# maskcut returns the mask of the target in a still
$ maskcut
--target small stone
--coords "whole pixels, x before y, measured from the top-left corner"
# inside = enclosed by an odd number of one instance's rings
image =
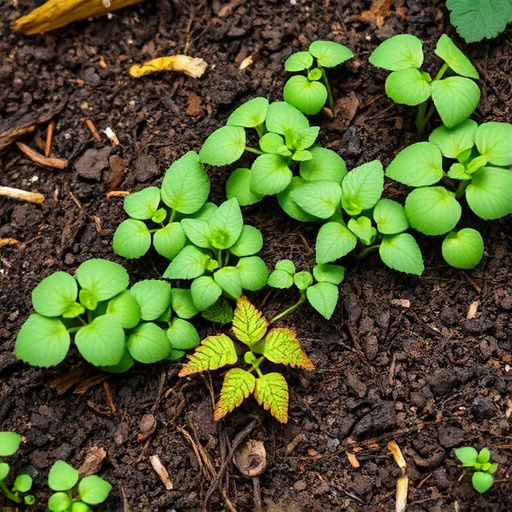
[[[300,480],[296,482],[295,482],[293,486],[293,488],[297,491],[304,491],[307,487],[307,482],[304,480]]]
[[[497,414],[497,410],[493,402],[486,397],[481,397],[476,399],[470,407],[470,411],[474,418],[478,420],[489,419],[493,418]]]
[[[137,158],[135,165],[135,179],[140,183],[145,182],[158,175],[159,171],[157,162],[154,156],[150,155],[142,155]]]
[[[474,334],[480,334],[484,332],[493,328],[493,322],[489,318],[483,317],[478,317],[464,322],[462,325],[463,330],[467,333]]]
[[[103,168],[104,170],[109,166],[109,162],[108,158],[110,154],[110,147],[105,147],[100,149],[87,149],[84,153],[77,161],[75,165],[76,170],[79,177],[87,181],[97,182],[101,181]]]
[[[450,486],[450,481],[448,478],[445,468],[437,468],[433,473],[437,486],[440,490],[445,490],[449,488]]]
[[[440,426],[438,430],[438,436],[439,442],[442,446],[446,448],[450,448],[456,445],[461,443],[464,439],[464,430],[454,426]]]
[[[451,392],[455,386],[457,382],[457,377],[454,371],[449,369],[439,369],[432,375],[427,377],[427,381],[434,395],[441,396],[445,395]]]
[[[240,450],[236,452],[233,459],[236,466],[243,475],[251,478],[259,476],[265,471],[267,462],[266,455],[266,451],[263,442],[251,439],[249,439]]]

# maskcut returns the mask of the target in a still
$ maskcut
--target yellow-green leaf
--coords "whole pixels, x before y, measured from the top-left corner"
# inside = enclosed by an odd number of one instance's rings
[[[196,348],[195,352],[189,356],[189,360],[185,366],[180,371],[179,376],[181,377],[207,370],[213,370],[231,364],[235,364],[238,359],[234,343],[228,336],[221,334],[214,336],[209,336],[202,341],[200,346]]]
[[[294,331],[286,328],[274,328],[268,334],[265,339],[263,354],[266,358],[273,362],[292,366],[310,370],[314,370],[314,364],[305,353],[298,340]]]
[[[214,417],[215,421],[220,419],[237,407],[254,391],[256,379],[252,374],[240,368],[233,368],[226,373],[221,391],[219,400],[215,407]]]
[[[257,379],[255,384],[254,395],[258,403],[271,413],[280,423],[287,423],[288,419],[288,404],[289,396],[287,383],[284,377],[278,373],[268,373]]]
[[[268,323],[260,311],[259,311],[252,305],[247,297],[243,296],[238,299],[233,319],[232,328],[233,332],[238,340],[250,346],[255,344],[262,339],[266,332]]]

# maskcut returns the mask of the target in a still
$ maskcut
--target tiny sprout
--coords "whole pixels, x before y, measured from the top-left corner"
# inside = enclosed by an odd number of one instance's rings
[[[466,474],[471,475],[472,484],[476,492],[483,493],[490,489],[494,481],[493,475],[497,469],[497,464],[490,462],[491,455],[489,450],[484,447],[478,452],[475,448],[467,446],[455,449],[455,456],[462,462],[464,470],[461,479]]]

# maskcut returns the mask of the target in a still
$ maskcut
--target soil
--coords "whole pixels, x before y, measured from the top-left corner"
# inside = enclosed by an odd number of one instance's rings
[[[74,351],[61,365],[48,369],[33,368],[16,360],[12,353],[17,332],[31,311],[30,292],[42,278],[60,269],[71,273],[85,260],[96,256],[125,264],[133,280],[160,276],[166,263],[155,256],[138,261],[123,261],[111,253],[112,234],[124,216],[121,197],[106,197],[109,190],[133,191],[160,183],[165,169],[186,151],[199,149],[207,136],[223,124],[235,107],[257,95],[280,101],[286,74],[282,69],[286,57],[319,38],[347,44],[357,56],[330,74],[336,102],[334,119],[322,114],[313,119],[321,128],[320,143],[340,153],[350,168],[378,157],[386,166],[402,147],[422,139],[414,131],[414,109],[393,104],[383,93],[386,73],[373,69],[366,58],[384,38],[406,32],[423,39],[429,64],[437,65],[432,51],[441,33],[450,35],[475,64],[481,76],[482,99],[475,120],[512,122],[512,31],[490,41],[468,46],[456,36],[443,1],[399,0],[373,3],[384,7],[378,16],[367,13],[373,2],[340,0],[240,1],[155,0],[120,10],[112,16],[76,23],[42,36],[24,37],[11,32],[10,22],[42,2],[1,0],[0,131],[25,115],[38,119],[55,109],[51,156],[69,161],[66,171],[37,166],[12,143],[0,152],[0,185],[42,192],[47,198],[41,206],[0,197],[0,237],[19,241],[0,248],[0,430],[14,430],[26,439],[13,465],[34,475],[37,503],[47,500],[46,474],[53,461],[62,458],[78,468],[91,453],[98,455],[92,469],[113,484],[108,510],[181,511],[255,510],[259,501],[267,511],[394,511],[396,482],[401,473],[387,446],[395,440],[405,457],[409,480],[408,511],[512,511],[512,398],[512,289],[511,218],[485,223],[464,212],[466,222],[482,231],[487,248],[482,262],[474,271],[453,270],[442,261],[438,238],[419,239],[427,265],[423,277],[405,276],[388,269],[373,255],[362,261],[348,260],[339,303],[330,322],[306,307],[287,317],[316,366],[316,371],[285,370],[291,390],[289,423],[281,426],[251,399],[220,423],[212,420],[212,392],[218,396],[221,377],[178,379],[180,364],[139,366],[125,375],[107,376],[84,364]],[[260,228],[268,242],[261,254],[269,266],[282,257],[291,258],[301,270],[314,263],[315,228],[291,221],[270,198],[244,210],[245,221]],[[452,449],[464,445],[490,448],[499,467],[492,489],[479,496],[462,475]],[[135,80],[127,74],[128,66],[154,57],[183,53],[205,59],[210,67],[200,80],[168,72]],[[250,438],[265,443],[268,469],[257,479],[244,478],[233,464],[230,450]],[[268,316],[290,305],[288,294],[263,292],[250,297]],[[209,168],[213,202],[222,202],[229,168]],[[18,140],[42,151],[49,120]],[[167,489],[148,458],[156,455],[167,470],[173,488]],[[109,127],[120,142],[114,146],[104,132]],[[202,336],[214,330],[206,323],[200,326]],[[98,129],[97,139],[88,127],[87,119]],[[248,56],[253,63],[239,69]]]

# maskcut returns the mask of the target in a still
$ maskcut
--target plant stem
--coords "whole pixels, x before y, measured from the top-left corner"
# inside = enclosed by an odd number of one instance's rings
[[[306,299],[306,295],[304,290],[302,293],[301,291],[301,296],[297,302],[282,312],[278,314],[270,320],[270,324],[285,316],[297,309]]]
[[[322,80],[327,90],[328,94],[328,104],[331,111],[334,112],[334,101],[331,87],[329,82],[325,71],[323,67],[318,66],[321,71],[322,75]]]
[[[261,139],[265,133],[266,131],[264,123],[261,123],[261,124],[254,127],[258,135],[259,139]]]
[[[169,224],[173,222],[176,215],[176,210],[174,209],[172,209],[170,215],[169,222],[168,222]]]
[[[466,189],[469,184],[470,184],[471,180],[467,179],[469,180],[464,180],[460,181],[460,182],[457,189],[455,193],[455,197],[458,198],[459,198],[464,195]]]
[[[358,258],[356,259],[361,259],[367,256],[369,253],[374,252],[374,251],[379,249],[380,245],[381,244],[377,244],[375,245],[369,246],[364,249],[356,256]]]
[[[438,72],[435,78],[434,77],[434,81],[436,80],[440,80],[444,74],[447,70],[449,66],[448,67],[448,63],[444,63]]]
[[[9,490],[3,481],[0,481],[0,491],[11,501],[15,503],[21,504],[22,500],[21,501],[21,497],[17,496],[10,491]]]
[[[247,151],[254,154],[261,155],[263,154],[263,152],[255,148],[249,147],[250,146],[245,146],[245,151]]]

